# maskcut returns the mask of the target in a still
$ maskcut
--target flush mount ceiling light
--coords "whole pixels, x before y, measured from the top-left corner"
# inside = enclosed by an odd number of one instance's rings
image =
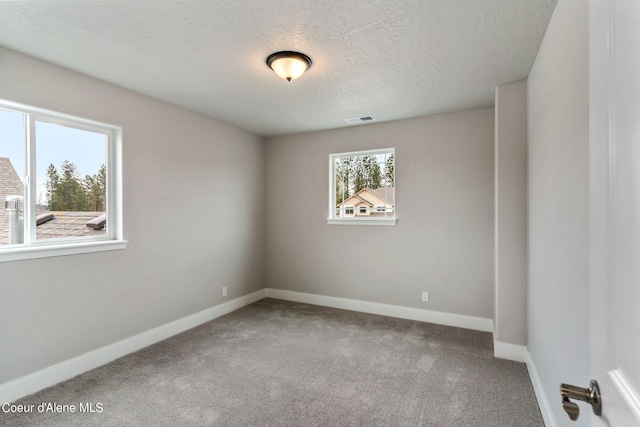
[[[290,81],[299,77],[311,66],[312,62],[310,58],[306,55],[298,52],[290,51],[282,51],[271,54],[266,59],[267,65],[279,76],[285,80]]]

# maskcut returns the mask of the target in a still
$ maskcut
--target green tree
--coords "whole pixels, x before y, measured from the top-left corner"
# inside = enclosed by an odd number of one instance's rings
[[[335,169],[336,173],[336,203],[339,204],[355,193],[353,188],[355,171],[356,161],[356,157],[342,157],[337,160]]]
[[[86,193],[78,176],[77,167],[72,163],[65,159],[61,167],[61,173],[60,182],[57,191],[59,195],[60,205],[60,210],[65,211],[87,211],[87,200]]]
[[[358,157],[355,163],[354,178],[354,188],[353,190],[354,194],[358,192],[367,187],[367,170],[362,157]]]
[[[87,210],[97,212],[105,211],[106,185],[106,168],[103,164],[96,175],[86,175],[84,180],[82,183],[86,196],[87,202]]]
[[[47,180],[45,186],[46,186],[47,200],[47,209],[51,211],[60,211],[60,204],[57,191],[60,182],[60,178],[57,170],[53,164],[50,164],[47,170]]]
[[[390,187],[394,187],[394,156],[392,153],[387,159],[385,165],[385,186]]]
[[[106,192],[106,168],[103,164],[95,175],[86,175],[84,179],[80,179],[76,165],[66,160],[62,164],[59,171],[52,163],[47,170],[47,180],[45,184],[47,193],[47,209],[51,211],[93,211],[100,212],[105,210]]]
[[[379,165],[375,156],[370,155],[368,156],[364,156],[363,159],[364,174],[366,178],[365,184],[366,188],[374,189],[379,188],[382,184],[382,173]]]
[[[371,155],[358,157],[355,163],[354,178],[354,194],[365,188],[374,189],[380,187],[382,184],[382,172],[375,156]]]

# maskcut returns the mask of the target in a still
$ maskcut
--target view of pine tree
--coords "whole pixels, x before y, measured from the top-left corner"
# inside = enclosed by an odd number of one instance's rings
[[[364,164],[361,158],[357,158],[356,165],[354,173],[354,183],[353,194],[354,194],[366,187],[366,173],[364,169]]]
[[[379,165],[375,156],[370,155],[363,157],[363,165],[365,173],[365,188],[375,189],[382,186],[382,173]]]
[[[47,179],[46,183],[47,197],[47,209],[51,211],[91,211],[100,212],[105,210],[106,182],[106,170],[105,165],[101,166],[97,174],[92,176],[86,175],[84,179],[80,178],[75,164],[65,160],[61,166],[60,171],[51,163],[47,170]]]
[[[354,188],[353,187],[354,194],[365,188],[373,189],[378,188],[382,185],[381,172],[380,167],[377,162],[375,156],[370,155],[368,156],[362,156],[357,158],[355,171]]]
[[[86,211],[87,204],[85,191],[78,177],[76,165],[66,160],[62,163],[59,185],[56,189],[57,197],[60,206],[60,210],[65,211]]]
[[[47,209],[51,211],[60,211],[60,207],[59,194],[57,190],[60,184],[60,179],[57,170],[53,164],[50,164],[47,170],[47,179],[46,183],[47,199]]]
[[[345,200],[353,194],[352,190],[354,175],[355,175],[354,171],[356,163],[356,157],[342,157],[337,160],[336,167],[336,199],[338,204]]]
[[[102,165],[97,174],[92,176],[86,174],[83,184],[87,199],[87,210],[96,212],[105,211],[106,169],[105,165]]]
[[[387,159],[385,165],[385,186],[390,187],[394,187],[394,156],[392,153]]]

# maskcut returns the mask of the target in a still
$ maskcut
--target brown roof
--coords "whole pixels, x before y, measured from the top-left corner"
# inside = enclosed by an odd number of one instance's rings
[[[9,158],[0,157],[0,245],[7,244],[9,243],[9,232],[8,228],[9,220],[9,213],[5,209],[5,197],[12,195],[17,195],[22,196],[24,192],[24,187],[20,178],[14,168]]]

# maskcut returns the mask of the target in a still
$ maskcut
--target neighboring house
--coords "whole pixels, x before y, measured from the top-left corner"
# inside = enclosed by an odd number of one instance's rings
[[[338,217],[376,217],[393,216],[395,205],[395,187],[380,187],[375,189],[364,188],[338,205]]]
[[[0,245],[9,244],[9,212],[6,211],[5,206],[5,200],[7,196],[16,195],[23,196],[24,188],[23,183],[14,168],[9,158],[4,157],[0,157]]]
[[[68,212],[48,212],[38,215],[36,221],[37,225],[36,234],[37,239],[92,235],[102,235],[106,234],[104,216],[104,212]],[[5,208],[5,197],[13,195],[23,195],[24,189],[23,184],[13,166],[8,158],[0,157],[0,246],[9,244],[9,213]]]

